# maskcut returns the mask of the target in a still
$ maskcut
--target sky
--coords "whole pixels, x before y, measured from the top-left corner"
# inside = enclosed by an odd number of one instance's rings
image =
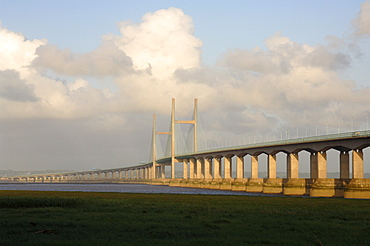
[[[250,139],[279,138],[287,133],[292,137],[366,129],[369,124],[370,106],[370,1],[235,1],[137,1],[115,0],[48,1],[44,0],[26,1],[0,0],[0,169],[25,170],[44,170],[49,169],[78,170],[101,169],[132,166],[149,159],[153,113],[157,115],[159,131],[168,131],[172,98],[176,98],[176,119],[191,119],[194,97],[199,99],[199,116],[202,122],[202,137],[209,144]]]

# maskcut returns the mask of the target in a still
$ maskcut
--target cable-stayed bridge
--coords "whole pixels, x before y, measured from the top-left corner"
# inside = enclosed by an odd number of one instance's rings
[[[153,115],[152,144],[151,143],[150,161],[139,165],[120,168],[56,174],[22,176],[9,178],[16,181],[25,182],[117,182],[121,183],[126,182],[132,183],[136,182],[153,184],[214,189],[236,190],[249,192],[280,193],[287,195],[307,195],[321,197],[370,198],[370,179],[364,179],[364,159],[369,160],[370,157],[365,156],[364,149],[370,146],[370,130],[340,133],[338,128],[338,133],[318,136],[316,131],[316,136],[297,137],[293,139],[283,138],[283,133],[279,140],[273,137],[263,142],[245,141],[235,145],[216,145],[208,146],[202,143],[202,132],[198,118],[197,99],[194,100],[194,112],[191,120],[177,120],[175,113],[175,99],[172,99],[171,123],[169,131],[163,132],[157,130],[156,115]],[[338,178],[327,178],[327,152],[333,149],[339,152],[339,157],[337,163],[340,173]],[[277,156],[281,153],[285,153],[284,164],[286,168],[285,178],[277,177]],[[267,178],[261,178],[258,171],[264,155],[267,168]],[[299,171],[299,165],[307,165],[309,170],[309,178],[300,178]],[[160,135],[167,135],[167,141],[164,149],[162,147]],[[300,155],[301,151],[309,154],[308,161],[303,161]],[[188,125],[188,133],[183,135],[182,125]],[[250,176],[246,177],[246,168],[248,162],[250,169]],[[176,176],[176,170],[181,170],[181,177]]]

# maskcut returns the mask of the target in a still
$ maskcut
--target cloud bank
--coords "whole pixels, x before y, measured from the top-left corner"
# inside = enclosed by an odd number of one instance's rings
[[[22,35],[0,26],[0,117],[4,130],[1,137],[9,142],[3,146],[6,163],[16,162],[23,169],[27,159],[44,169],[63,164],[66,169],[85,169],[91,166],[105,168],[126,165],[134,165],[149,154],[151,114],[156,113],[168,118],[170,111],[170,99],[175,98],[182,105],[177,117],[191,117],[193,97],[199,99],[202,118],[206,122],[205,137],[216,139],[221,135],[262,134],[300,126],[313,125],[348,128],[350,122],[358,128],[370,111],[368,107],[370,102],[369,87],[359,88],[355,82],[341,78],[340,73],[350,67],[356,55],[350,48],[350,43],[347,39],[328,35],[328,44],[311,45],[298,43],[278,32],[266,38],[264,46],[247,49],[239,48],[226,51],[212,68],[201,64],[201,40],[195,37],[192,18],[176,7],[145,14],[140,23],[122,22],[118,24],[120,35],[107,34],[103,36],[100,47],[89,53],[75,53],[67,49],[61,49],[45,40],[28,40]],[[368,0],[362,5],[358,16],[353,19],[354,34],[360,39],[367,39],[370,33],[370,5]],[[113,91],[107,88],[97,88],[92,81],[106,79],[114,83],[117,89]],[[29,158],[32,154],[38,156],[40,145],[53,155],[43,157],[40,165],[38,158]],[[24,157],[14,157],[18,140],[22,142]],[[23,139],[19,133],[14,139],[8,132],[18,132],[21,126],[25,134]],[[46,143],[45,138],[51,140],[53,147]],[[34,141],[39,142],[39,147],[32,146]],[[36,129],[38,124],[43,130]],[[32,120],[32,126],[26,126]]]

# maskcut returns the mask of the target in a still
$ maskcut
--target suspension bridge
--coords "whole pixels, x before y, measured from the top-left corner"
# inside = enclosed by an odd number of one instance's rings
[[[370,198],[370,179],[364,178],[364,149],[370,146],[370,130],[341,132],[334,134],[317,135],[313,136],[297,137],[290,140],[287,135],[285,139],[267,138],[265,142],[247,141],[234,145],[214,145],[207,148],[201,141],[198,118],[198,100],[194,99],[194,108],[192,120],[177,120],[175,112],[175,99],[172,99],[171,122],[169,131],[163,132],[157,130],[156,115],[153,116],[152,142],[149,162],[134,166],[111,169],[53,174],[31,175],[11,177],[10,180],[21,182],[73,182],[96,183],[102,182],[131,183],[140,183],[212,189],[231,190],[291,195],[304,195],[316,197]],[[337,165],[340,171],[338,178],[327,178],[327,152],[332,149],[337,150],[339,154]],[[277,154],[285,153],[283,161],[286,168],[285,178],[277,177]],[[266,156],[267,177],[261,178],[259,174],[259,167],[261,163],[261,156]],[[308,165],[309,173],[309,178],[301,178],[299,174],[299,165]],[[160,135],[167,135],[167,141],[165,151],[162,150]],[[302,162],[300,152],[309,153],[308,162]],[[181,125],[189,125],[189,130],[184,138]],[[246,162],[250,167],[250,175],[246,178]],[[176,169],[181,171],[180,177],[176,176]]]

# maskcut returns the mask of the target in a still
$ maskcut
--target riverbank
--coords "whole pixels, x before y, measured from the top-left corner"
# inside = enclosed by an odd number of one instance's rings
[[[70,192],[31,191],[0,191],[0,245],[162,245],[257,245],[261,244],[306,245],[366,245],[369,241],[370,202],[366,200],[277,197],[223,196],[215,195],[142,194],[124,193]]]

